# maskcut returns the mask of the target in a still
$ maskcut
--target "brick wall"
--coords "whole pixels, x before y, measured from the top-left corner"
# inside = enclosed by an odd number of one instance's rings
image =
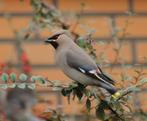
[[[109,66],[105,68],[106,72],[111,73],[113,78],[119,81],[120,79],[120,73],[125,70],[122,70],[120,62],[114,63],[115,58],[116,54],[114,50],[116,44],[114,41],[110,44],[106,44],[114,39],[112,36],[112,31],[116,29],[113,28],[121,29],[126,28],[126,20],[128,24],[126,30],[127,36],[123,37],[123,32],[121,31],[117,33],[119,39],[123,44],[122,48],[121,48],[119,57],[126,64],[134,67],[134,69],[130,68],[125,71],[125,72],[132,76],[136,75],[133,70],[136,69],[143,68],[145,73],[147,70],[147,63],[144,64],[143,57],[147,57],[147,0],[46,0],[48,3],[53,4],[58,8],[64,13],[66,14],[70,12],[73,13],[80,12],[81,8],[81,3],[85,3],[84,12],[81,16],[80,23],[85,24],[87,28],[92,28],[97,30],[94,34],[94,39],[98,42],[95,46],[97,55],[99,56],[104,53],[105,58],[111,63],[113,67],[113,71],[110,71],[111,67]],[[24,2],[19,2],[19,0],[2,0],[0,3],[0,62],[10,61],[14,63],[13,65],[16,71],[19,69],[17,53],[18,53],[18,49],[15,45],[15,35],[12,31],[14,27],[17,30],[24,28],[30,21],[32,14],[32,9],[29,4],[29,0],[25,0]],[[37,74],[42,75],[47,77],[51,80],[61,80],[61,82],[69,82],[67,77],[54,65],[54,58],[53,60],[54,51],[52,47],[44,45],[42,38],[48,37],[50,32],[46,29],[38,33],[34,32],[35,39],[33,40],[23,42],[22,46],[25,50],[28,56],[30,62],[33,68],[33,74]],[[72,115],[77,114],[77,109],[79,112],[77,118],[81,118],[80,111],[81,113],[84,106],[75,105],[75,101],[70,104],[72,105],[68,105],[66,100],[60,97],[58,93],[50,92],[49,100],[52,102],[52,107],[56,108],[63,104],[63,111],[68,114]],[[146,91],[141,94],[137,94],[139,101],[139,105],[142,105],[145,110],[147,110],[146,101],[142,97],[147,96]],[[75,30],[77,32],[81,34],[86,33],[85,28],[82,28],[81,25],[78,25]],[[12,16],[12,18],[10,22],[5,18],[9,18],[8,14]],[[131,12],[131,15],[127,14]]]

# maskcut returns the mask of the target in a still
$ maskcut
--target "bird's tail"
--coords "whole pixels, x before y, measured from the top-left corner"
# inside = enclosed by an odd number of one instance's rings
[[[114,82],[115,84],[114,80],[113,80],[102,72],[102,71],[98,66],[100,73],[97,73],[96,75],[97,77],[100,81],[100,86],[107,90],[109,93],[114,94],[116,91],[117,93],[117,90],[114,86]]]
[[[102,82],[101,87],[102,87],[107,90],[110,94],[113,94],[117,92],[117,90],[114,86],[103,83]]]
[[[102,73],[97,75],[100,77],[101,82],[101,86],[109,92],[109,93],[114,94],[117,90],[114,86],[114,81],[110,78],[104,74]]]

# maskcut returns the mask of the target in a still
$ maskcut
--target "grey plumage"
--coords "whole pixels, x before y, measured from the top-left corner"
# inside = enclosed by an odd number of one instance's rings
[[[81,48],[73,41],[69,32],[64,30],[63,30],[56,33],[52,36],[46,40],[46,42],[52,44],[52,45],[56,50],[55,59],[58,66],[62,69],[65,74],[73,80],[85,85],[95,85],[104,88],[112,94],[116,92],[116,90],[114,86],[114,81],[104,74],[102,71],[85,51]]]

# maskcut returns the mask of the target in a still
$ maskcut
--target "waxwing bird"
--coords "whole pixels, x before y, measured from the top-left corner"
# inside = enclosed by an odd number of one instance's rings
[[[113,94],[117,91],[116,90],[114,86],[114,81],[104,74],[100,68],[88,54],[74,42],[71,36],[70,32],[69,32],[66,30],[60,30],[54,34],[45,41],[46,43],[50,43],[55,49],[56,50],[55,54],[55,58],[57,66],[59,66],[68,77],[75,81],[84,85],[92,85],[101,87],[107,90],[109,93]]]

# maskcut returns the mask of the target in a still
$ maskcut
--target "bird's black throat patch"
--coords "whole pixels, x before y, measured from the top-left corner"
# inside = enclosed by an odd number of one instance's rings
[[[58,48],[59,44],[57,42],[53,41],[50,42],[50,43],[56,50]]]

